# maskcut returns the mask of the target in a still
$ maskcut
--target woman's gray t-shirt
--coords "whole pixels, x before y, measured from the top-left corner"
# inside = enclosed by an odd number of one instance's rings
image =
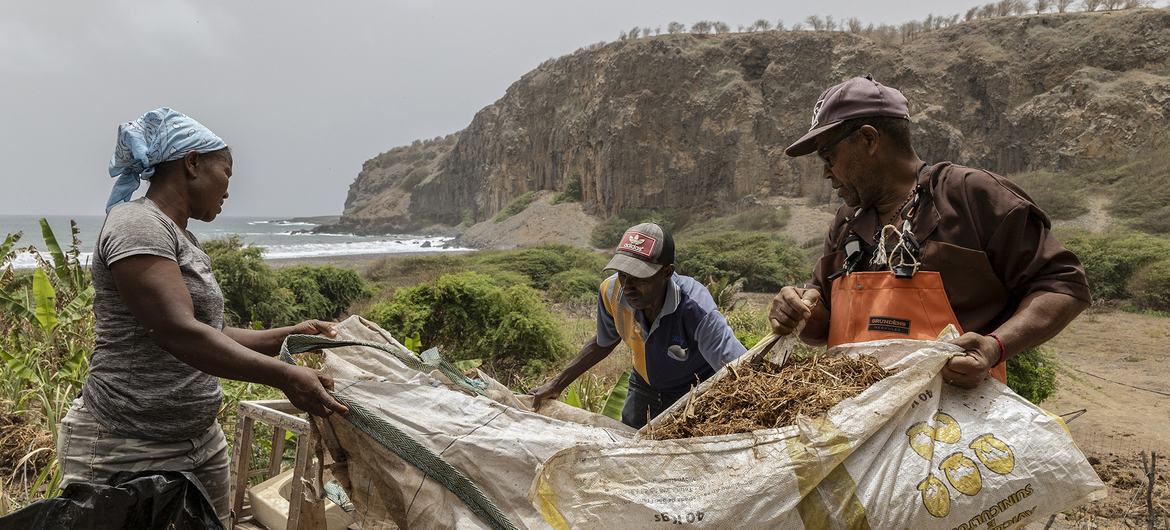
[[[154,440],[174,441],[199,437],[213,424],[222,399],[222,391],[218,379],[181,361],[157,345],[148,331],[128,309],[117,288],[109,267],[122,259],[138,255],[153,255],[176,261],[192,299],[196,320],[217,329],[224,327],[224,302],[221,290],[213,275],[210,260],[193,235],[182,229],[146,198],[116,206],[111,210],[99,235],[93,255],[92,274],[95,291],[96,343],[83,393],[86,406],[102,426],[121,436]]]

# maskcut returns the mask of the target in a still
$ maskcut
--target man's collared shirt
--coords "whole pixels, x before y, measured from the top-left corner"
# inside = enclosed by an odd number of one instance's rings
[[[1065,294],[1086,302],[1091,298],[1084,269],[1075,255],[1063,247],[1052,234],[1049,218],[1021,189],[1007,179],[989,172],[944,162],[930,167],[920,178],[919,183],[926,191],[913,221],[912,231],[922,246],[921,270],[939,272],[952,308],[964,331],[986,334],[991,332],[1015,313],[1023,299],[1034,292],[1043,291]],[[822,300],[831,313],[832,282],[828,277],[841,269],[845,254],[842,248],[850,229],[872,246],[876,223],[872,208],[854,219],[854,209],[842,205],[826,237],[823,254],[815,268],[810,286],[822,292]]]
[[[737,339],[706,288],[695,279],[675,273],[667,284],[665,304],[653,322],[647,320],[643,311],[633,308],[625,298],[616,273],[602,282],[599,293],[597,319],[597,345],[607,347],[623,340],[632,349],[635,374],[652,388],[660,391],[689,386],[707,378],[725,364],[741,356],[747,350]]]

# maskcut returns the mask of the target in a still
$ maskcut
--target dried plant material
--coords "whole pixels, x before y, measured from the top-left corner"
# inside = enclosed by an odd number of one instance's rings
[[[780,367],[760,356],[749,362],[729,370],[728,374],[698,395],[691,394],[681,412],[666,422],[651,428],[647,434],[649,438],[660,440],[742,433],[791,425],[798,415],[813,418],[822,416],[840,401],[854,397],[889,374],[870,356],[855,358],[844,356],[823,357],[815,356]]]

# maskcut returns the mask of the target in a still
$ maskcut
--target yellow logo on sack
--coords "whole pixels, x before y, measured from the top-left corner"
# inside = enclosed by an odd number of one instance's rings
[[[932,516],[940,518],[947,516],[951,510],[951,494],[947,484],[956,491],[966,496],[976,496],[983,490],[983,476],[976,461],[960,451],[951,454],[939,463],[938,468],[946,478],[946,483],[932,472],[918,484],[917,488],[920,492],[923,505]],[[928,461],[933,461],[935,443],[952,444],[958,443],[962,436],[962,428],[955,418],[943,412],[937,412],[930,423],[924,421],[913,424],[906,432],[909,446],[920,456]],[[982,465],[995,474],[1004,475],[1011,473],[1015,466],[1014,452],[1008,444],[989,432],[975,438],[968,446]]]
[[[1014,469],[1015,460],[1013,450],[1004,442],[989,433],[981,436],[972,441],[969,447],[973,449],[978,459],[990,470],[1000,475],[1006,475]]]

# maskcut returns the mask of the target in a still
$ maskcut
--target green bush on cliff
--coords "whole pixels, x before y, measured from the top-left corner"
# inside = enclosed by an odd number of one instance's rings
[[[1115,186],[1116,194],[1109,208],[1111,213],[1125,220],[1131,227],[1151,233],[1162,234],[1170,233],[1170,169],[1162,168],[1160,172],[1148,174],[1136,174],[1120,181]]]
[[[1038,171],[1012,176],[1011,179],[1027,192],[1030,197],[1053,219],[1073,219],[1088,212],[1087,195],[1084,191],[1085,182],[1075,175],[1067,174],[1059,174],[1047,171]]]
[[[494,217],[493,222],[499,223],[525,210],[531,203],[535,196],[535,192],[526,192],[512,201]]]
[[[447,358],[455,360],[482,359],[485,368],[507,384],[514,379],[539,373],[569,352],[569,346],[559,327],[536,291],[524,285],[500,286],[487,276],[476,272],[465,272],[441,276],[433,281],[398,290],[392,299],[374,305],[367,312],[367,317],[398,336],[409,336],[418,333],[424,348],[437,347]]]
[[[557,194],[553,199],[552,204],[559,204],[569,202],[580,202],[582,199],[582,187],[580,175],[575,175],[567,181],[566,189],[562,192]]]
[[[768,233],[738,232],[728,232],[704,236],[681,244],[676,253],[679,272],[697,278],[744,278],[744,288],[749,291],[775,292],[785,285],[803,283],[811,269],[800,251],[788,241]]]

